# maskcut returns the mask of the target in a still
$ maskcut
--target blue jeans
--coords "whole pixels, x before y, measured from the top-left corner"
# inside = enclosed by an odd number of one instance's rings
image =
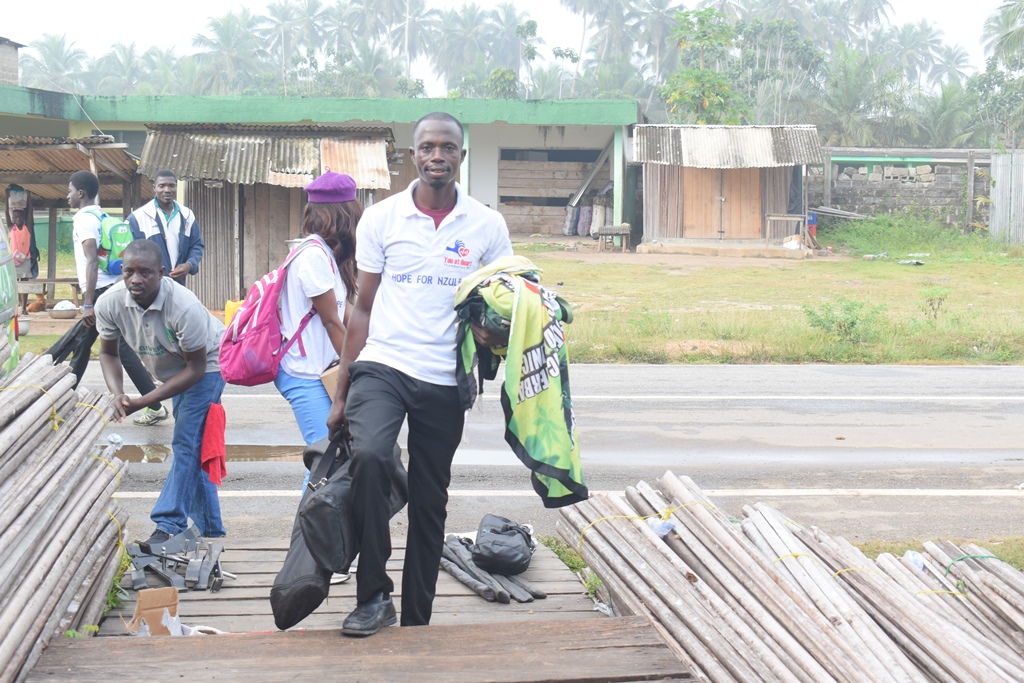
[[[289,403],[293,411],[306,447],[329,436],[329,432],[326,422],[330,411],[332,401],[320,379],[306,379],[292,376],[280,368],[274,382],[276,388]],[[305,492],[310,473],[307,469],[302,490]]]
[[[187,529],[190,516],[203,537],[213,538],[227,535],[221,517],[217,488],[201,468],[201,447],[207,414],[211,404],[220,403],[221,395],[225,383],[220,372],[207,372],[200,381],[172,400],[175,423],[172,444],[173,457],[167,478],[151,514],[151,518],[159,530],[174,535]]]

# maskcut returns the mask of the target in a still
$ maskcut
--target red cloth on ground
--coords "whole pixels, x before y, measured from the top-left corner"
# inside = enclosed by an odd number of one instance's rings
[[[226,475],[226,463],[225,458],[226,452],[225,439],[226,415],[222,404],[211,404],[207,414],[201,447],[201,467],[207,474],[211,482],[219,486]]]

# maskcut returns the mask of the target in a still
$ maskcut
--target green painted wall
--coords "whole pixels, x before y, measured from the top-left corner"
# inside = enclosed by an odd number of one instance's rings
[[[449,112],[465,124],[502,122],[535,125],[630,125],[638,121],[638,104],[632,100],[539,100],[533,101],[458,99],[359,99],[279,97],[86,96],[82,97],[12,86],[0,86],[0,113],[58,119],[87,121],[87,117],[98,123],[136,122],[167,123],[282,123],[413,122],[426,113],[439,110]]]

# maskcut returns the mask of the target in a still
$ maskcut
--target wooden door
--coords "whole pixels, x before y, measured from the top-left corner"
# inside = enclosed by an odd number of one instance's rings
[[[725,197],[722,207],[721,217],[722,225],[722,235],[724,239],[758,239],[762,237],[761,192],[760,169],[754,168],[730,169],[722,171],[722,187],[721,196]]]
[[[717,239],[721,237],[719,230],[721,223],[722,172],[716,169],[683,168],[683,237],[691,239]]]

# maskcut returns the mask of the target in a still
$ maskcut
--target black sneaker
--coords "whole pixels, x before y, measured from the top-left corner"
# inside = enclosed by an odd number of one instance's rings
[[[345,619],[342,626],[342,634],[347,636],[362,637],[373,635],[382,628],[397,623],[396,611],[390,596],[380,593],[371,600],[360,604]]]
[[[150,554],[156,553],[160,552],[160,548],[171,538],[171,535],[157,528],[147,540],[139,543],[140,549]]]

